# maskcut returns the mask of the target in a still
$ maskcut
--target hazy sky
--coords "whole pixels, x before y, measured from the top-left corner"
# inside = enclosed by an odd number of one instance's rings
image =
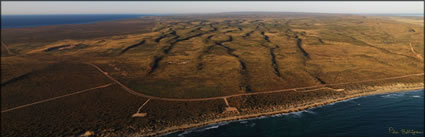
[[[205,2],[189,2],[185,1],[165,2],[151,2],[145,1],[135,2],[93,1],[69,2],[47,2],[49,1],[29,2],[21,1],[19,2],[1,2],[1,8],[2,14],[83,14],[91,14],[106,13],[121,14],[126,13],[147,14],[158,13],[156,14],[173,13],[210,13],[223,12],[246,11],[270,11],[293,12],[311,12],[334,13],[423,13],[424,9],[424,1],[408,2],[373,2],[369,1],[339,2],[268,2],[234,2],[221,2],[217,1]]]

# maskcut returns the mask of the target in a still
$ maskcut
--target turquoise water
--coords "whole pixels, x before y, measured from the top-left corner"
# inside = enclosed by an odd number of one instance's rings
[[[164,136],[171,137],[171,136],[190,137],[198,136],[209,137],[225,136],[229,137],[240,136],[251,136],[255,137],[260,136],[274,137],[291,136],[352,136],[361,137],[366,136],[402,137],[411,137],[424,136],[423,130],[424,128],[424,90],[417,90],[407,92],[387,94],[376,95],[352,99],[320,107],[314,108],[299,112],[277,115],[266,117],[222,123],[194,129],[172,133]],[[412,130],[422,132],[414,135],[412,133],[402,132],[403,131]]]

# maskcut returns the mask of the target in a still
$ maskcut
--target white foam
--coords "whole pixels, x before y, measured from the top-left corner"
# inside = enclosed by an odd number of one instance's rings
[[[392,93],[394,94],[389,94],[383,95],[380,97],[387,98],[395,98],[402,97],[406,94],[404,93]]]
[[[205,130],[213,129],[216,128],[217,128],[221,125],[217,125],[213,126],[205,128]]]
[[[191,130],[187,130],[185,131],[184,132],[177,135],[177,136],[181,137],[185,137],[183,136],[192,132]]]
[[[334,105],[338,103],[347,102],[351,102],[356,103],[354,100],[365,96],[359,96],[361,97],[356,97],[345,100],[339,101],[332,103],[317,107],[314,108],[317,108],[324,107],[325,106],[329,106],[327,105],[331,106]]]
[[[292,112],[288,114],[292,114],[290,115],[297,117],[302,117],[303,113],[315,114],[317,113],[309,109],[300,111],[296,112]]]
[[[277,117],[289,115],[291,113],[280,113],[282,114],[277,114],[270,116],[273,117]]]
[[[296,112],[291,112],[291,114],[290,112],[291,116],[297,117],[301,117],[302,116],[302,112],[304,111],[300,111]]]
[[[259,117],[255,119],[263,119],[268,117],[265,116],[261,116]]]
[[[198,128],[184,131],[184,132],[177,135],[177,136],[182,137],[184,137],[184,135],[195,132],[203,132],[207,130],[219,128],[221,126],[229,124],[229,122],[222,122],[224,123],[220,123],[207,126],[202,128]]]
[[[316,114],[316,112],[309,110],[307,110],[304,112],[312,114]]]

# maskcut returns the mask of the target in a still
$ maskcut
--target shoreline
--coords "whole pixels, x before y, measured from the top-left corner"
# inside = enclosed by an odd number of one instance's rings
[[[94,17],[107,17],[106,19],[102,18],[103,19],[97,19],[85,21],[78,21],[69,23],[59,22],[51,23],[47,23],[43,22],[35,25],[25,25],[27,24],[15,26],[9,24],[5,24],[9,26],[2,26],[2,29],[23,29],[41,27],[47,27],[63,25],[81,25],[90,24],[101,23],[119,21],[123,21],[135,19],[139,19],[148,16],[156,16],[158,15],[140,14],[141,15],[135,14],[102,14],[98,15],[94,14],[68,14],[63,16],[78,16],[81,18],[78,19],[83,20],[81,17],[93,16]],[[14,17],[21,16],[21,17],[28,16],[39,16],[43,18],[50,17],[55,18],[52,16],[62,16],[64,15],[60,14],[53,14],[51,15],[7,15],[10,16]],[[117,17],[118,16],[122,15],[120,16],[127,16],[125,17]],[[59,18],[55,17],[56,21]],[[114,16],[116,17],[112,17],[113,16]],[[21,19],[23,18],[18,18]],[[15,21],[14,19],[13,22]]]
[[[368,89],[373,91],[366,91],[364,92],[346,96],[341,98],[333,99],[328,100],[299,107],[288,109],[276,110],[278,111],[263,112],[233,116],[210,120],[203,122],[198,123],[184,124],[179,126],[175,126],[169,127],[163,130],[156,131],[146,134],[135,133],[129,136],[162,136],[176,132],[210,125],[226,122],[256,118],[264,116],[270,116],[280,114],[286,114],[294,112],[297,112],[313,108],[324,106],[326,105],[343,101],[360,97],[370,96],[374,95],[394,93],[401,92],[408,92],[413,90],[417,90],[424,89],[423,83],[417,83],[413,86],[405,87],[398,87],[386,86],[382,89]],[[399,84],[395,86],[400,86]],[[354,89],[350,91],[355,91]]]

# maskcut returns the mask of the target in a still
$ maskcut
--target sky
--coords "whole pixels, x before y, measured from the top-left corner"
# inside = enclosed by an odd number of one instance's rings
[[[1,1],[1,11],[2,15],[21,14],[168,14],[191,13],[209,13],[230,12],[253,11],[278,12],[308,12],[331,13],[354,13],[389,14],[393,13],[402,14],[424,14],[424,1],[397,2],[395,1],[390,2],[380,1],[354,1],[350,2],[346,1],[324,2],[326,1],[313,2],[303,1],[305,2],[275,1],[264,2],[254,1],[250,2],[246,1],[235,1],[231,2],[219,1],[200,2],[176,1],[159,1],[155,2],[149,1],[129,1],[125,2],[111,1],[81,1],[77,2],[65,1],[60,2],[60,1],[53,2],[45,1],[18,1],[14,2],[10,1],[5,2]]]

